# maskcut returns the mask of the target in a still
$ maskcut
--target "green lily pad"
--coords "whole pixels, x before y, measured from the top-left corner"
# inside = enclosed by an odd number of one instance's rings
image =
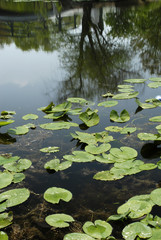
[[[125,89],[130,89],[134,87],[133,85],[125,84],[123,85],[119,85],[116,87],[120,88]]]
[[[55,122],[51,123],[41,124],[40,127],[44,129],[51,130],[56,130],[65,129],[69,129],[71,127],[78,127],[78,124],[77,123],[67,122]]]
[[[85,151],[92,154],[98,154],[108,151],[111,147],[111,145],[109,144],[101,144],[100,146],[96,146],[92,144],[90,145],[89,145],[85,147]]]
[[[28,119],[34,120],[38,119],[38,115],[34,114],[29,114],[25,115],[21,118],[24,120],[30,120]]]
[[[14,120],[10,120],[6,121],[0,121],[0,127],[8,125],[14,122]]]
[[[69,110],[68,113],[70,115],[77,115],[81,114],[82,110],[82,108],[74,108],[76,109]]]
[[[141,170],[151,170],[157,168],[157,165],[152,163],[145,163],[147,164],[140,165],[139,168]]]
[[[135,132],[137,130],[136,127],[124,127],[126,128],[121,128],[123,129],[119,132],[122,134],[129,134]]]
[[[51,146],[44,148],[40,149],[41,152],[48,153],[52,153],[59,152],[59,147],[54,146],[52,147]]]
[[[138,154],[136,150],[132,148],[128,147],[121,147],[120,149],[118,148],[111,148],[110,150],[110,154],[111,154],[116,158],[117,158],[128,160],[133,159],[138,156],[136,155]]]
[[[66,234],[63,239],[64,240],[95,240],[95,239],[86,234],[80,233],[68,233],[70,234]]]
[[[3,164],[14,162],[18,160],[19,159],[21,158],[18,156],[14,156],[14,157],[11,155],[12,156],[8,155],[10,156],[5,156],[1,155],[0,158],[0,165],[5,165]]]
[[[156,88],[161,87],[161,82],[152,82],[148,84],[148,87],[152,88]]]
[[[97,220],[93,223],[89,221],[86,222],[83,226],[83,228],[84,232],[92,237],[99,239],[105,238],[111,235],[112,231],[112,226],[108,223],[104,221],[100,220]]]
[[[58,105],[54,106],[53,106],[51,110],[48,112],[53,113],[62,112],[66,112],[70,110],[72,106],[72,103],[70,102],[65,102]]]
[[[67,161],[62,162],[61,164],[59,159],[54,159],[49,161],[44,165],[45,170],[46,169],[55,170],[57,173],[57,171],[61,171],[66,169],[70,167],[71,167],[72,163],[73,162]]]
[[[109,92],[107,92],[107,93],[102,95],[102,97],[106,98],[109,97],[113,97],[115,95]]]
[[[152,77],[154,78],[149,78],[150,81],[159,82],[161,82],[161,78],[159,77]]]
[[[122,127],[114,126],[109,126],[105,128],[105,130],[113,132],[120,132],[123,128]]]
[[[74,221],[73,217],[69,216],[71,215],[63,214],[54,214],[47,216],[45,219],[45,220],[49,225],[54,227],[56,228],[60,228],[69,227],[69,223],[67,222],[72,222]]]
[[[49,188],[45,191],[44,195],[44,199],[49,202],[55,204],[55,203],[59,203],[60,200],[62,200],[66,202],[69,202],[72,198],[72,194],[71,192],[67,190],[62,188],[52,187],[50,188]]]
[[[122,88],[118,89],[119,92],[124,93],[129,93],[134,92],[134,90],[129,88]]]
[[[4,188],[5,187],[6,187],[11,184],[13,179],[13,175],[11,173],[7,172],[0,172],[0,189]]]
[[[96,144],[97,142],[97,140],[94,135],[87,133],[76,131],[75,134],[71,133],[71,136],[74,138],[79,140],[80,142],[90,144]]]
[[[25,125],[17,127],[14,129],[10,129],[12,128],[8,129],[8,133],[10,134],[17,135],[24,135],[28,133],[29,132],[29,128]]]
[[[13,176],[13,183],[18,183],[24,180],[25,179],[25,175],[22,173],[14,173]]]
[[[135,100],[139,107],[143,108],[144,109],[148,109],[157,107],[155,106],[157,105],[146,103],[142,103],[138,100],[140,99],[135,98],[137,99]]]
[[[152,140],[153,141],[157,140],[161,140],[161,135],[159,134],[145,133],[140,133],[137,135],[140,140],[146,140],[144,141]]]
[[[90,162],[94,160],[95,160],[95,156],[89,153],[81,151],[73,151],[72,154],[74,155],[64,155],[63,158],[69,161],[76,162]]]
[[[134,159],[126,161],[125,162],[115,163],[114,166],[115,168],[126,169],[133,169],[141,165],[143,165],[144,162],[140,160],[132,160]]]
[[[161,116],[157,116],[150,118],[149,121],[156,122],[161,122]]]
[[[3,240],[8,240],[8,236],[5,232],[1,231],[0,232],[0,239]]]
[[[152,231],[152,235],[149,239],[148,237],[148,240],[159,240],[161,235],[161,229],[154,229],[153,227]]]
[[[101,171],[95,174],[93,178],[96,180],[107,181],[111,181],[123,178],[125,176],[117,173],[117,174],[111,172],[107,170],[108,171]]]
[[[29,198],[30,194],[29,190],[25,188],[19,188],[15,189],[9,190],[0,194],[0,202],[4,202],[0,204],[0,212],[4,211],[9,207],[15,206],[20,204],[27,200]]]
[[[111,111],[110,116],[110,120],[114,121],[115,122],[120,122],[121,123],[126,122],[130,120],[130,116],[127,110],[124,109],[120,114],[120,117],[117,112],[118,111],[113,110]]]
[[[118,101],[106,101],[99,103],[98,106],[108,107],[112,107],[117,105],[118,103]]]
[[[159,188],[154,190],[153,190],[150,195],[150,197],[155,204],[159,206],[161,206],[161,189]]]
[[[14,111],[3,111],[2,110],[1,115],[15,115],[17,113]]]
[[[156,129],[157,129],[159,134],[161,134],[161,124],[157,126],[156,125]]]
[[[133,83],[143,83],[147,80],[145,79],[126,79],[128,80],[124,80],[124,82]]]
[[[31,166],[32,162],[30,160],[26,159],[22,159],[18,160],[18,162],[15,162],[4,164],[3,167],[8,170],[14,172],[21,172],[27,169]]]
[[[0,216],[0,229],[8,226],[11,224],[12,224],[13,216],[12,212],[8,212],[10,213],[1,213]],[[1,238],[1,233],[0,235],[0,240]]]
[[[124,239],[128,240],[132,240],[136,239],[137,235],[138,236],[141,238],[146,238],[146,239],[152,236],[152,231],[150,227],[140,222],[135,222],[133,223],[132,223],[128,225],[123,229],[122,234],[124,238]]]
[[[119,100],[124,99],[131,99],[137,97],[137,96],[139,93],[140,92],[135,92],[129,93],[130,92],[126,93],[122,93],[114,95],[112,98],[115,99]]]
[[[152,205],[148,202],[146,201],[134,200],[130,200],[128,201],[124,204],[120,206],[117,210],[118,215],[119,214],[123,214],[128,211],[130,211],[129,216],[129,217],[133,219],[142,217],[143,216],[146,214],[150,213],[152,209]]]
[[[82,112],[79,116],[80,120],[84,122],[88,127],[90,127],[94,126],[98,124],[100,119],[99,118],[98,114],[95,112],[98,110],[93,111],[89,108],[84,112]]]
[[[82,105],[86,105],[91,104],[91,102],[86,100],[87,99],[81,98],[67,98],[67,102],[68,101],[72,103],[76,103]]]
[[[50,112],[52,110],[53,106],[55,106],[53,103],[52,101],[48,106],[39,108],[37,109],[40,110],[46,113]]]

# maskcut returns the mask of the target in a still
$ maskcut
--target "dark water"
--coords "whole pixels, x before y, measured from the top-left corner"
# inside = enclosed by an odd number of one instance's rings
[[[100,123],[96,126],[83,131],[88,132],[102,132],[106,126],[114,124],[109,121],[110,109],[98,107],[97,103],[103,101],[102,95],[108,92],[117,93],[117,85],[122,84],[124,79],[161,77],[161,44],[160,40],[161,32],[160,28],[161,22],[161,3],[157,2],[134,4],[119,3],[81,4],[71,3],[72,8],[68,9],[64,4],[60,5],[36,3],[9,3],[2,1],[0,5],[0,111],[7,110],[16,110],[15,122],[12,127],[23,125],[22,116],[28,113],[35,113],[39,115],[36,125],[48,121],[43,118],[44,114],[37,110],[38,107],[46,106],[52,101],[56,104],[62,103],[69,97],[82,97],[96,103],[90,107],[99,109]],[[84,222],[99,219],[106,220],[111,214],[115,214],[117,207],[129,198],[137,194],[148,194],[160,184],[160,170],[147,171],[112,182],[104,182],[93,180],[93,176],[96,172],[110,168],[104,164],[92,163],[74,163],[71,168],[61,172],[49,173],[44,168],[44,164],[55,156],[61,158],[66,154],[70,154],[72,150],[79,150],[83,147],[78,144],[76,140],[72,140],[70,133],[76,131],[82,131],[81,122],[77,116],[72,116],[72,121],[80,124],[79,128],[59,131],[46,131],[38,127],[23,136],[6,136],[8,127],[1,128],[0,141],[0,154],[9,153],[32,160],[32,167],[25,172],[26,178],[23,182],[19,183],[16,187],[26,187],[31,191],[31,196],[26,202],[19,206],[13,208],[14,218],[13,224],[5,229],[11,240],[31,239],[36,240],[51,239],[56,240],[63,239],[65,233],[80,231]],[[129,146],[135,148],[139,153],[138,159],[155,163],[159,160],[161,149],[152,142],[146,143],[137,138],[137,132],[129,136],[123,136],[112,134],[116,140],[112,143],[112,147]],[[121,100],[117,106],[113,108],[119,112],[125,108],[129,111],[131,118],[131,126],[136,126],[146,132],[153,132],[155,125],[148,122],[148,118],[160,114],[160,108],[137,112],[137,104],[133,100]],[[57,205],[52,205],[43,200],[43,193],[51,186],[66,188],[72,192],[73,198],[69,203],[61,202]],[[72,215],[76,221],[64,230],[52,229],[43,221],[47,215],[60,212]],[[135,89],[139,91],[139,100],[143,102],[148,98],[153,98],[160,93],[160,88],[156,89],[147,88],[147,84],[136,84]],[[60,152],[49,155],[40,152],[39,150],[50,145],[60,147]],[[118,228],[114,234],[117,238],[122,239]],[[6,190],[16,186],[12,184]]]

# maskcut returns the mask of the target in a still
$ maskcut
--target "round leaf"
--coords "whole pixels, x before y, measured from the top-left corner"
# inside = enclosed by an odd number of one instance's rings
[[[5,172],[0,172],[0,189],[1,189],[11,184],[11,183],[13,179],[13,175],[11,173]]]
[[[105,101],[100,103],[99,102],[98,106],[108,107],[112,107],[118,104],[118,101]]]
[[[159,188],[154,190],[153,190],[150,195],[150,197],[155,204],[159,206],[161,206],[161,189]]]
[[[66,202],[69,202],[70,201],[72,197],[72,193],[71,192],[67,190],[62,188],[52,187],[50,188],[49,188],[45,191],[44,195],[44,199],[49,202],[55,204],[55,203],[59,203],[60,200],[62,200]]]
[[[135,149],[128,147],[121,147],[120,149],[118,148],[111,148],[110,150],[110,154],[112,154],[115,158],[126,159],[124,160],[132,159],[136,157],[137,157],[137,151]]]
[[[10,225],[11,224],[13,219],[13,215],[12,212],[8,212],[10,213],[4,213],[0,214],[0,229]],[[1,238],[1,233],[0,235],[0,240]]]
[[[136,223],[132,223],[128,225],[123,229],[122,234],[124,238],[124,239],[129,240],[134,240],[138,235],[141,238],[148,238],[152,236],[152,232],[151,228],[144,224],[140,222],[134,222]]]
[[[30,120],[28,119],[34,120],[38,119],[38,115],[34,114],[28,114],[22,117],[23,120]]]
[[[30,160],[26,159],[21,159],[19,160],[17,161],[19,162],[15,162],[4,164],[3,166],[4,168],[10,171],[17,172],[21,172],[27,169],[31,166],[32,162]]]
[[[94,160],[95,160],[95,156],[89,153],[81,151],[75,151],[74,150],[73,155],[64,155],[63,158],[69,161],[76,162],[90,162]]]
[[[8,237],[6,233],[2,231],[0,231],[0,239],[3,240],[8,240]]]
[[[63,239],[64,240],[95,240],[95,239],[86,234],[80,233],[68,233],[70,234],[66,234]]]
[[[49,225],[54,227],[57,228],[62,228],[67,227],[69,226],[68,222],[72,222],[74,221],[73,217],[69,216],[71,215],[63,214],[54,214],[47,216],[45,219],[45,220]]]
[[[65,129],[69,129],[71,127],[78,127],[78,124],[77,123],[67,122],[55,122],[51,123],[41,124],[40,127],[44,129],[51,130],[56,130]]]
[[[84,232],[92,237],[99,239],[105,238],[109,236],[112,232],[112,226],[108,223],[104,221],[100,220],[96,220],[94,223],[94,225],[91,221],[90,223],[89,221],[84,224],[83,227]]]
[[[133,83],[143,83],[147,80],[145,79],[126,79],[128,80],[124,80],[124,82]]]
[[[101,144],[100,146],[96,146],[91,144],[92,145],[89,145],[85,147],[85,151],[92,154],[98,154],[108,151],[111,147],[111,145],[109,144]]]

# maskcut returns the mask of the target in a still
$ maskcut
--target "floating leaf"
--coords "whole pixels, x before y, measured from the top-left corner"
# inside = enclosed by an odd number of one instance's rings
[[[25,175],[22,173],[14,173],[13,176],[13,183],[18,183],[24,180],[25,179]]]
[[[22,117],[23,120],[30,120],[28,119],[34,120],[38,119],[38,115],[34,114],[28,114]]]
[[[135,100],[139,107],[144,108],[142,109],[147,109],[154,108],[157,106],[153,104],[143,103],[141,103],[137,97],[136,100]]]
[[[11,173],[7,172],[0,172],[0,189],[1,189],[11,184],[11,183],[13,179],[13,175]]]
[[[108,151],[111,147],[111,145],[109,144],[101,144],[100,146],[96,146],[91,144],[92,145],[89,145],[85,147],[85,151],[92,154],[98,154]]]
[[[161,189],[159,188],[154,190],[153,190],[150,195],[150,197],[155,204],[159,206],[161,206]]]
[[[156,88],[161,87],[161,82],[152,82],[148,84],[148,87],[152,88]]]
[[[119,132],[122,134],[128,134],[132,133],[136,131],[136,127],[124,127],[126,128],[121,128],[123,129]]]
[[[76,162],[90,162],[94,160],[95,160],[95,156],[89,153],[81,151],[73,151],[72,154],[74,155],[64,155],[63,158],[69,161]]]
[[[159,240],[161,235],[161,229],[154,229],[153,227],[152,232],[152,237],[148,238],[150,240]]]
[[[1,231],[0,232],[0,239],[3,240],[8,240],[8,236],[5,232]]]
[[[61,164],[59,159],[54,159],[49,161],[44,165],[45,170],[46,169],[54,170],[56,171],[60,171],[64,170],[68,168],[72,165],[72,162],[68,161],[66,161],[62,162]]]
[[[0,216],[0,229],[8,226],[12,223],[13,217],[13,216],[12,212],[8,212],[10,213],[1,213]],[[0,240],[1,238],[1,233],[0,235]]]
[[[28,133],[29,132],[29,128],[27,126],[23,125],[23,126],[16,127],[15,129],[9,129],[8,132],[9,134],[18,135],[23,135]]]
[[[161,78],[159,77],[152,77],[154,78],[149,78],[150,81],[155,81],[153,82],[157,81],[155,82],[161,82]]]
[[[157,140],[161,140],[161,135],[159,134],[145,133],[140,133],[137,135],[140,140],[146,140],[144,141],[152,140],[153,141]]]
[[[51,111],[53,106],[55,106],[52,101],[48,106],[39,108],[37,109],[40,110],[46,113]]]
[[[135,149],[128,147],[121,147],[120,149],[118,148],[111,148],[110,153],[111,154],[116,158],[125,159],[125,160],[132,159],[136,157],[137,157],[137,151]]]
[[[6,156],[0,155],[0,165],[5,165],[3,164],[14,162],[18,160],[19,159],[21,158],[18,156],[13,156],[15,157],[8,155],[10,156]]]
[[[119,85],[116,87],[120,88],[125,89],[130,89],[134,87],[133,85],[129,85],[123,84],[125,85]]]
[[[95,240],[95,239],[86,234],[80,233],[68,233],[70,234],[66,234],[63,239],[64,240]]]
[[[118,215],[119,214],[123,214],[128,211],[130,211],[129,216],[129,217],[133,219],[142,217],[143,216],[148,213],[150,213],[152,209],[152,205],[148,202],[147,201],[133,200],[128,200],[125,204],[121,205],[117,210]]]
[[[80,120],[81,120],[89,127],[90,127],[94,126],[98,124],[100,119],[99,118],[98,113],[97,115],[96,111],[97,110],[93,111],[92,110],[88,108],[87,110],[79,115]]]
[[[2,110],[1,115],[15,115],[17,113],[14,111],[3,111]]]
[[[50,113],[65,112],[69,111],[71,109],[72,105],[70,102],[66,102],[62,103],[56,106],[53,106],[51,110],[47,112],[49,113],[50,111]]]
[[[87,99],[81,98],[67,98],[67,101],[74,103],[76,103],[82,105],[86,105],[91,104],[91,102],[86,100]]]
[[[59,147],[54,146],[52,147],[51,146],[44,148],[40,149],[41,152],[50,153],[54,153],[59,151]]]
[[[17,188],[19,189],[15,189],[9,190],[0,194],[0,202],[4,202],[0,204],[0,212],[4,211],[9,207],[15,206],[20,204],[27,200],[29,198],[30,194],[29,190],[25,188]]]
[[[75,132],[76,134],[71,133],[71,136],[74,138],[79,140],[80,142],[90,144],[96,144],[97,142],[97,140],[94,135],[87,133],[77,131]]]
[[[0,121],[0,127],[8,125],[14,122],[14,120],[10,120],[6,121]]]
[[[109,126],[105,128],[105,130],[113,132],[120,132],[123,128],[122,127],[114,126]]]
[[[111,181],[123,178],[124,176],[125,175],[117,174],[113,173],[107,170],[108,171],[102,171],[95,174],[93,178],[97,180],[107,181]]]
[[[133,83],[143,83],[147,80],[145,79],[126,79],[128,80],[124,80],[124,82]]]
[[[84,232],[92,237],[99,239],[105,238],[109,236],[112,232],[112,226],[108,223],[104,221],[100,220],[97,220],[93,223],[89,221],[86,222],[83,226],[83,228]]]
[[[149,121],[156,122],[161,122],[161,116],[157,116],[150,118]]]
[[[134,92],[134,90],[129,88],[122,88],[118,89],[119,92],[124,93],[129,93]]]
[[[141,238],[148,238],[152,236],[152,232],[151,228],[144,224],[140,222],[135,222],[133,223],[132,223],[128,225],[123,229],[122,234],[124,238],[124,239],[128,240],[132,240],[136,239],[137,235],[138,236]]]
[[[99,102],[98,106],[108,107],[112,107],[118,104],[118,101],[105,101],[100,103]]]
[[[157,165],[152,163],[145,163],[147,164],[140,165],[139,168],[141,170],[151,170],[157,168]]]
[[[32,162],[30,160],[26,159],[22,159],[18,160],[18,162],[15,162],[4,164],[3,167],[8,170],[14,172],[21,172],[27,169],[31,166]]]
[[[40,127],[44,129],[51,130],[56,130],[65,129],[69,129],[71,127],[78,127],[78,124],[77,123],[67,122],[55,122],[51,123],[41,124]]]
[[[72,197],[72,193],[71,192],[67,190],[62,188],[52,187],[50,188],[49,188],[45,191],[44,195],[44,199],[49,202],[55,204],[55,203],[59,203],[60,200],[62,200],[66,202],[69,202],[70,201]]]
[[[112,97],[114,99],[120,100],[123,99],[129,99],[137,97],[137,95],[140,93],[138,92],[134,92],[130,93],[123,93],[117,94]]]
[[[68,227],[69,225],[68,221],[69,222],[73,222],[74,221],[73,217],[69,216],[71,215],[63,214],[54,214],[47,216],[45,219],[45,220],[49,225],[54,227],[57,228],[61,228]]]
[[[105,98],[109,97],[113,97],[115,95],[109,92],[107,92],[107,93],[102,95],[102,97],[106,97]]]
[[[82,112],[82,108],[74,108],[76,109],[69,110],[68,113],[70,115],[78,115]]]
[[[110,120],[114,121],[115,122],[122,122],[120,123],[126,122],[130,120],[130,116],[127,110],[124,109],[120,114],[120,117],[117,112],[118,111],[113,110],[111,111],[110,116]]]

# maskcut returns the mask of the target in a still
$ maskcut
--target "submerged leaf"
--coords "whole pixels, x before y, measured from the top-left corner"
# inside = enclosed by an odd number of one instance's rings
[[[68,227],[69,225],[68,221],[69,222],[73,222],[74,221],[73,217],[69,216],[71,215],[63,214],[54,214],[47,216],[45,219],[45,220],[49,225],[54,227],[57,228],[61,228]]]
[[[50,188],[49,188],[45,191],[44,195],[44,199],[49,202],[55,204],[55,203],[59,203],[60,200],[62,200],[66,202],[69,202],[70,201],[72,197],[72,193],[71,192],[67,190],[62,188],[52,187]]]

